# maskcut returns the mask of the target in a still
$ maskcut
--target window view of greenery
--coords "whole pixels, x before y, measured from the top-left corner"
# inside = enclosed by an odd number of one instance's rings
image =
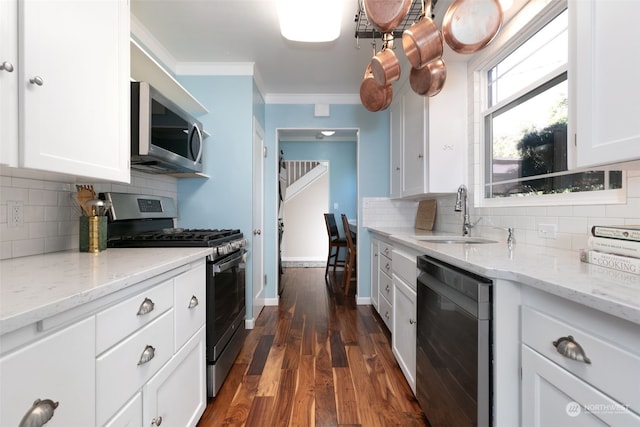
[[[485,197],[490,198],[566,193],[621,188],[623,174],[619,171],[608,172],[594,171],[575,173],[568,172],[567,154],[568,88],[566,66],[568,55],[567,22],[567,12],[564,11],[487,72],[488,90],[487,109],[484,113],[486,150]]]

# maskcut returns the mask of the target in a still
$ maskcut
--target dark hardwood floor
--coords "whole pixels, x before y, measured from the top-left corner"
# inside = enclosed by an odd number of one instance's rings
[[[325,282],[324,268],[286,268],[283,276],[284,288],[278,307],[265,307],[256,322],[255,328],[249,332],[245,344],[232,369],[216,398],[210,401],[198,427],[230,426],[429,426],[392,353],[389,333],[371,306],[356,306],[354,295],[355,286],[351,285],[351,295],[344,295],[339,285],[341,277]]]

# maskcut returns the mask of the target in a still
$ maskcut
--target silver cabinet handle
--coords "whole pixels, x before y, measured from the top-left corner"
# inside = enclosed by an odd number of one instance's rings
[[[155,348],[150,345],[147,345],[141,355],[138,363],[136,364],[139,366],[144,364],[150,361],[154,358],[155,354]]]
[[[387,263],[384,268],[386,268],[384,269],[388,272],[390,270],[391,266]]]
[[[163,420],[161,416],[152,419],[151,425],[154,426],[154,425],[159,427],[162,423]]]
[[[39,86],[43,86],[44,82],[42,78],[39,76],[35,76],[28,81],[32,84],[34,84]]]
[[[387,256],[389,254],[389,250],[390,249],[386,248],[385,247],[384,252]]]
[[[416,323],[416,321],[410,318],[409,321],[410,324],[412,325]]]
[[[591,360],[587,357],[584,350],[574,339],[571,335],[566,337],[562,337],[555,341],[553,341],[553,344],[556,348],[558,353],[559,353],[563,356],[573,360],[581,361],[587,364],[591,364]]]
[[[147,314],[152,311],[153,311],[155,306],[154,302],[150,299],[146,297],[140,306],[138,311],[137,314],[139,316]]]
[[[421,155],[420,153],[418,156],[418,159],[422,159],[423,157],[422,153]]]
[[[385,289],[388,294],[390,292],[390,288],[389,285],[386,285]]]
[[[385,318],[388,319],[390,318],[389,313],[387,310],[385,313]]]
[[[34,401],[33,405],[21,420],[19,427],[40,427],[47,423],[54,415],[54,411],[58,406],[60,402],[54,402],[49,399],[42,400],[38,399]]]
[[[2,71],[13,72],[14,68],[13,64],[7,61],[3,61],[5,62],[0,63],[0,71]]]
[[[192,296],[192,297],[188,306],[189,309],[191,309],[195,307],[199,304],[199,302],[196,296]]]

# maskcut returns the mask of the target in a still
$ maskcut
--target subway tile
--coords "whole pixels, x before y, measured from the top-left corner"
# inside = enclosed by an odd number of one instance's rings
[[[18,240],[12,242],[12,257],[18,257],[27,256],[40,254],[44,253],[44,239],[26,239],[24,240]]]

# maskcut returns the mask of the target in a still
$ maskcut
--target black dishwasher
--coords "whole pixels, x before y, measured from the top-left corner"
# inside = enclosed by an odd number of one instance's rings
[[[432,427],[449,426],[491,426],[492,387],[491,318],[492,282],[488,279],[473,274],[425,255],[418,257],[417,311],[416,386],[417,398]]]

